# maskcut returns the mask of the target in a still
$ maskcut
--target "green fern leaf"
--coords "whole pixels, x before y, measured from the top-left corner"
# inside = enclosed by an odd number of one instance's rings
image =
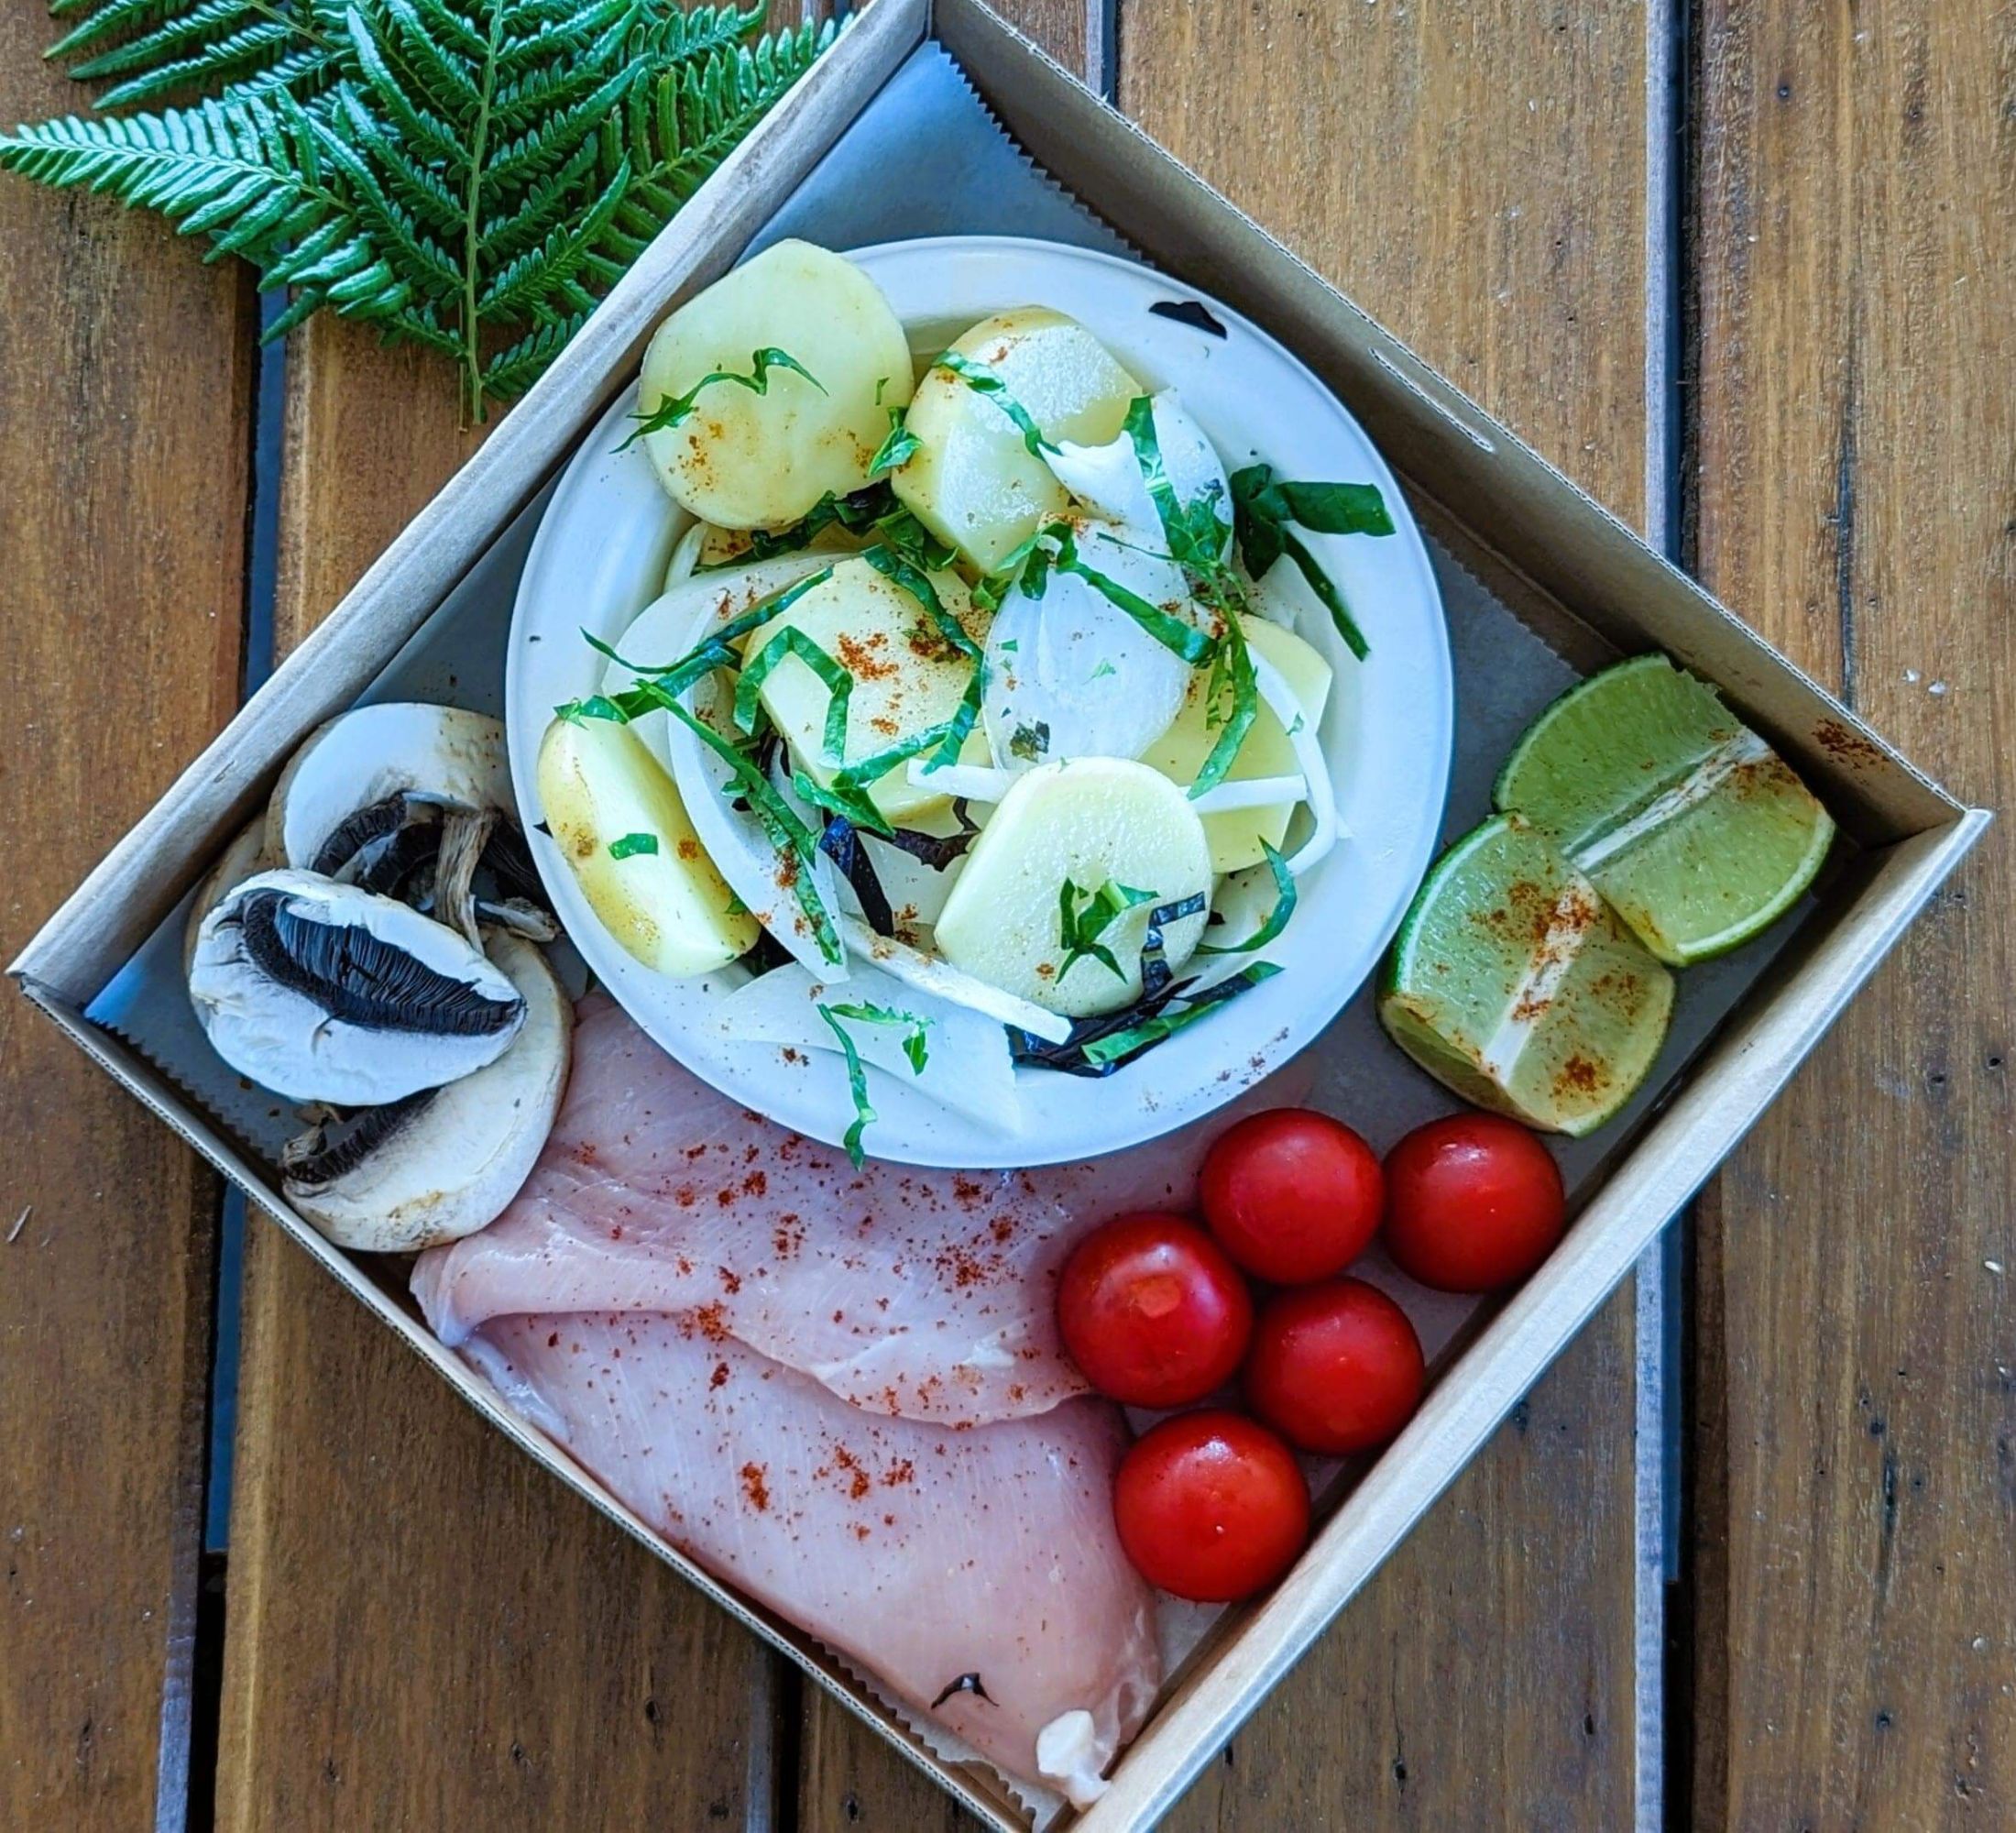
[[[56,49],[78,74],[118,78],[105,101],[153,101],[173,91],[214,90],[190,105],[153,113],[52,121],[0,137],[0,166],[52,185],[91,189],[167,214],[181,231],[256,265],[263,286],[293,294],[268,335],[280,335],[325,308],[455,358],[472,415],[528,388],[653,234],[831,40],[834,27],[804,27],[751,42],[762,8],[706,5],[684,11],[673,0],[57,0],[56,11],[74,20]]]

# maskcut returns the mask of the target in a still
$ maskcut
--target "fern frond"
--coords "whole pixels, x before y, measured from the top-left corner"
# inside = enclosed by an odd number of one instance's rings
[[[148,114],[49,122],[0,137],[0,165],[53,185],[92,189],[167,214],[182,232],[255,264],[267,288],[293,293],[267,335],[279,335],[325,308],[454,357],[463,370],[468,412],[523,392],[673,212],[831,41],[834,28],[807,27],[749,43],[763,8],[709,5],[684,11],[674,0],[55,0],[72,23],[57,48],[76,72],[118,79],[106,100],[153,102],[171,91],[221,89],[188,106]]]
[[[156,101],[174,92],[203,88],[216,91],[234,82],[258,77],[270,88],[276,74],[298,93],[308,93],[331,69],[336,54],[323,0],[102,0],[50,49],[49,56],[70,62],[71,75],[82,80],[115,75],[124,78],[99,99],[101,109]]]

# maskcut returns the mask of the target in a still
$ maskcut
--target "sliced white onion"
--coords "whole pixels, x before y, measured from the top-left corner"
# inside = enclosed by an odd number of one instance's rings
[[[970,975],[939,959],[889,938],[881,937],[859,917],[844,916],[839,927],[849,953],[907,986],[968,1008],[998,1023],[1024,1030],[1049,1042],[1063,1043],[1070,1034],[1071,1021]]]
[[[1136,758],[1174,722],[1189,687],[1193,668],[1085,578],[1052,569],[1040,600],[1018,587],[1007,595],[990,629],[986,651],[988,678],[981,720],[997,763],[1010,771],[1076,755]],[[1156,608],[1184,614],[1190,597],[1182,574],[1171,562],[1137,551],[1124,532],[1089,519],[1074,530],[1081,563]]]
[[[847,960],[829,960],[789,883],[779,883],[787,864],[754,814],[739,812],[729,806],[739,789],[727,763],[687,726],[667,714],[654,713],[638,726],[669,768],[700,842],[725,881],[760,923],[802,964],[835,982],[848,977]],[[732,617],[795,579],[791,576],[758,590],[747,576],[781,563],[770,562],[724,578],[725,597],[709,581],[669,594],[634,621],[626,638],[626,653],[652,663],[675,660],[701,641],[709,626]],[[835,874],[826,856],[815,852],[811,864],[813,888],[837,925],[843,913]],[[635,679],[630,669],[611,664],[604,691],[620,691]],[[647,653],[628,649],[629,637],[641,631],[656,646]],[[684,705],[698,712],[700,684],[684,696]]]
[[[1287,860],[1288,870],[1298,877],[1329,852],[1340,836],[1333,783],[1316,722],[1309,719],[1285,677],[1265,657],[1249,648],[1258,696],[1281,722],[1301,767],[1313,828],[1309,836]]]
[[[663,589],[668,592],[692,576],[698,563],[708,529],[705,522],[696,521],[678,541],[670,556],[663,582]]]
[[[1051,471],[1068,491],[1093,512],[1124,527],[1131,538],[1167,552],[1159,515],[1146,485],[1131,437],[1123,431],[1112,441],[1097,446],[1065,442],[1046,457]],[[1213,491],[1227,540],[1232,531],[1232,505],[1228,478],[1216,451],[1173,390],[1164,390],[1153,398],[1153,425],[1164,468],[1179,503],[1185,507]]]
[[[907,780],[912,785],[935,789],[955,798],[991,804],[1001,800],[1021,773],[985,765],[948,764],[933,769],[926,758],[913,758],[906,766]]]
[[[1007,1034],[1000,1022],[867,967],[838,987],[794,962],[775,969],[736,990],[717,1004],[713,1017],[726,1037],[844,1055],[833,1031],[818,1009],[820,1004],[872,1004],[924,1023],[926,1061],[921,1073],[914,1070],[904,1047],[912,1034],[908,1026],[841,1018],[862,1060],[960,1114],[1005,1133],[1020,1129],[1021,1114]]]

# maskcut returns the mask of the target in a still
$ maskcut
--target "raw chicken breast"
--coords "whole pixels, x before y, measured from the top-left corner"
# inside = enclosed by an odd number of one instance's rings
[[[1060,1347],[1054,1318],[1054,1284],[1061,1261],[1084,1227],[1130,1208],[1190,1203],[1198,1163],[1215,1133],[1251,1107],[1299,1098],[1308,1082],[1291,1069],[1225,1110],[1213,1124],[1093,1163],[1012,1173],[937,1171],[871,1160],[857,1172],[842,1155],[751,1114],[675,1064],[606,997],[581,1002],[567,1098],[537,1167],[510,1208],[485,1231],[421,1257],[411,1286],[431,1327],[452,1347],[489,1319],[526,1312],[689,1312],[870,1411],[969,1425],[1041,1413],[1086,1387]]]
[[[503,1316],[483,1325],[463,1347],[512,1404],[559,1441],[606,1486],[703,1564],[862,1666],[909,1711],[939,1719],[1012,1775],[1039,1777],[1038,1734],[1070,1713],[1090,1714],[1090,1735],[1052,1737],[1044,1751],[1071,1751],[1071,1770],[1043,1778],[1082,1802],[1097,1792],[1097,1776],[1140,1724],[1160,1679],[1151,1594],[1124,1560],[1112,1523],[1110,1484],[1126,1436],[1118,1410],[1094,1399],[1068,1399],[1043,1416],[959,1430],[863,1413],[811,1379],[720,1335],[695,1315]]]

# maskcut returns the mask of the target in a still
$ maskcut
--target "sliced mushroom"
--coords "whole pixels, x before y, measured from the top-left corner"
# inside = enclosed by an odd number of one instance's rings
[[[192,904],[184,932],[183,966],[185,980],[192,968],[203,921],[225,896],[253,874],[269,869],[275,862],[265,851],[266,825],[264,815],[254,819],[232,840],[201,885]]]
[[[525,1021],[525,1001],[509,978],[460,933],[391,899],[308,873],[280,869],[257,873],[223,898],[201,924],[190,977],[191,997],[211,1043],[230,1065],[257,1083],[290,1099],[358,1106],[381,1104],[471,1074],[501,1056]]]
[[[572,1010],[555,976],[536,947],[501,930],[489,938],[489,956],[522,996],[526,1015],[522,1027],[500,1058],[461,1080],[336,1120],[321,1121],[283,1154],[284,1193],[301,1213],[337,1245],[368,1252],[403,1252],[435,1246],[473,1233],[495,1218],[518,1192],[548,1136],[564,1088],[571,1052]]]
[[[415,819],[433,819],[433,810],[472,816],[491,812],[516,820],[503,730],[499,720],[459,708],[414,703],[381,703],[354,709],[325,723],[297,752],[275,788],[268,816],[268,846],[275,858],[289,866],[333,876],[347,876],[361,852],[392,838]]]

